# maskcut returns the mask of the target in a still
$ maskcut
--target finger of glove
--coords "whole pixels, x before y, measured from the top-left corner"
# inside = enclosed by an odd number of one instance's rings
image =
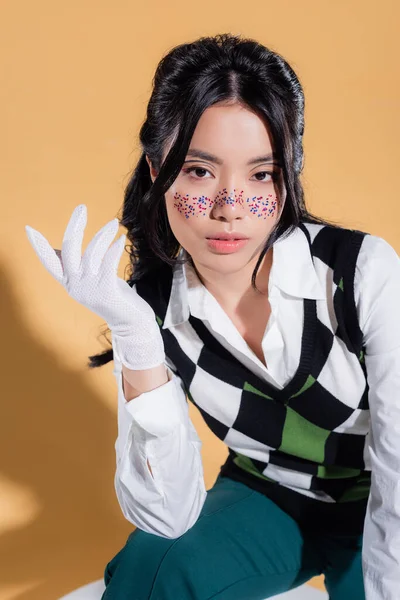
[[[63,268],[59,258],[54,250],[45,237],[38,231],[27,225],[26,224],[25,229],[29,240],[39,259],[48,272],[60,283],[62,283],[63,277]]]
[[[79,270],[81,265],[82,251],[82,245],[84,232],[87,222],[87,210],[86,205],[82,204],[75,208],[68,223],[64,234],[61,251],[62,261],[65,273],[70,274],[77,273]]]
[[[105,255],[103,262],[103,270],[104,274],[111,273],[117,275],[118,268],[121,257],[124,250],[125,245],[126,235],[123,234],[112,245],[108,250]]]
[[[101,267],[105,254],[116,234],[119,227],[118,219],[114,219],[107,223],[97,232],[88,245],[82,259],[82,270],[84,275],[89,274],[98,274],[99,270]]]

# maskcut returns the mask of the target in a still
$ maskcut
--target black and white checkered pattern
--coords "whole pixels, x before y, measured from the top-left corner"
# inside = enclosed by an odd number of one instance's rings
[[[163,336],[168,364],[184,383],[188,397],[198,408],[208,426],[230,449],[229,463],[245,471],[249,480],[256,478],[258,482],[273,482],[304,495],[328,503],[345,502],[368,497],[370,485],[368,385],[363,357],[364,352],[362,332],[359,328],[353,290],[356,261],[366,232],[313,224],[301,223],[300,228],[307,239],[316,274],[328,291],[326,303],[307,298],[303,299],[303,329],[300,362],[294,377],[281,390],[258,377],[221,345],[201,320],[191,315],[182,323],[173,327],[162,327],[169,304],[174,272],[167,264],[158,273],[144,278],[136,284],[137,291],[154,309]]]

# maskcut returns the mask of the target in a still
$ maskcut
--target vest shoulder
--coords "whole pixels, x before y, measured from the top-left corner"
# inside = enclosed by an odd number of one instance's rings
[[[343,239],[344,236],[348,236],[353,234],[363,237],[367,235],[371,235],[369,232],[348,227],[339,226],[328,224],[310,223],[302,221],[300,226],[307,230],[310,236],[312,243],[318,234],[326,235],[330,237],[336,237],[339,239]]]

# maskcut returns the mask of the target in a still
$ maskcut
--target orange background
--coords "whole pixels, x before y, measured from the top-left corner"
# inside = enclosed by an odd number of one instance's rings
[[[251,3],[205,0],[195,5],[178,0],[142,2],[86,0],[1,1],[0,184],[1,188],[0,251],[2,286],[2,413],[0,421],[0,600],[52,600],[81,585],[102,577],[105,565],[122,546],[133,527],[122,515],[114,491],[117,386],[112,373],[112,363],[90,373],[86,368],[87,356],[103,349],[97,338],[102,320],[72,299],[41,265],[23,230],[27,223],[44,234],[58,249],[73,208],[83,202],[89,207],[84,247],[100,227],[117,215],[121,207],[123,190],[138,154],[137,134],[145,113],[155,67],[162,56],[175,45],[205,35],[228,32],[256,38],[285,56],[300,77],[306,96],[305,164],[303,179],[308,205],[317,214],[383,237],[400,253],[398,176],[399,168],[399,4],[395,1],[328,0],[255,0]],[[228,448],[208,430],[196,408],[190,405],[191,416],[201,438],[207,490],[212,486]],[[323,590],[322,576],[310,582]],[[121,276],[127,260],[120,261]]]

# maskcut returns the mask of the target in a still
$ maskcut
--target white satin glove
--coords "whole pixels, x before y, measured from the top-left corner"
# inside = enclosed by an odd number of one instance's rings
[[[101,228],[89,243],[82,258],[82,242],[87,220],[87,206],[83,204],[75,208],[65,231],[61,251],[61,259],[43,235],[29,226],[25,226],[28,238],[43,265],[56,280],[61,283],[71,297],[94,312],[107,322],[113,337],[113,344],[122,363],[131,370],[141,370],[153,368],[163,363],[165,359],[164,343],[152,308],[127,282],[117,276],[117,270],[124,247],[126,236],[122,234],[119,239],[109,247],[119,228],[118,219],[114,219]]]

